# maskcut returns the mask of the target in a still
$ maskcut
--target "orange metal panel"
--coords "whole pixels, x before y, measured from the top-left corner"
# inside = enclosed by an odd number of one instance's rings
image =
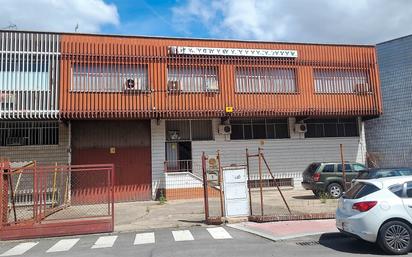
[[[382,106],[375,48],[371,46],[353,46],[277,43],[270,43],[206,40],[175,39],[64,34],[61,38],[62,52],[61,66],[60,109],[63,118],[81,119],[100,118],[171,118],[224,116],[224,106],[234,106],[233,116],[332,116],[336,115],[351,116],[375,116],[381,114]],[[135,67],[147,66],[148,92],[102,92],[90,90],[80,91],[71,91],[72,69],[76,68],[75,64],[81,64],[87,67],[107,65],[124,69],[125,64]],[[237,93],[235,76],[237,67],[247,67],[250,73],[258,72],[257,67],[287,67],[295,70],[297,93],[275,93]],[[217,67],[219,91],[214,93],[204,92],[185,92],[169,93],[167,87],[167,66],[182,67]],[[316,93],[313,73],[314,69],[347,70],[353,73],[367,70],[372,91],[366,94],[346,93]],[[284,59],[222,56],[185,56],[169,55],[167,46],[193,46],[268,49],[292,49],[298,51],[298,59]],[[87,88],[96,88],[96,82],[89,82]]]

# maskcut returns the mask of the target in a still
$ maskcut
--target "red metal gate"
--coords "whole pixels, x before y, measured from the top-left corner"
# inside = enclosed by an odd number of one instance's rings
[[[108,232],[112,232],[114,227],[114,168],[113,164],[89,165],[39,166],[35,165],[16,169],[11,168],[8,162],[2,162],[0,166],[0,200],[1,204],[0,213],[1,220],[0,225],[0,240],[6,240],[52,236]],[[94,193],[93,199],[83,197],[85,191]],[[94,185],[86,188],[75,187],[77,183]],[[81,180],[73,180],[72,177],[81,178]]]

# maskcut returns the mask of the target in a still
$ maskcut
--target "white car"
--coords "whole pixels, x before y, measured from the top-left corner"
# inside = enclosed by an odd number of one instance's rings
[[[370,242],[376,243],[386,252],[390,254],[406,254],[412,249],[412,176],[400,176],[366,180],[357,180],[354,186],[349,189],[338,201],[338,207],[336,213],[336,226],[342,232]]]

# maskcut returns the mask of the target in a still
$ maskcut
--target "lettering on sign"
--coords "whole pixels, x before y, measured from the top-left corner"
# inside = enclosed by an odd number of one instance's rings
[[[249,49],[227,48],[220,48],[198,47],[174,46],[169,46],[169,53],[176,55],[211,55],[234,56],[240,56],[263,57],[286,58],[297,58],[299,53],[295,50],[280,50],[258,49]]]

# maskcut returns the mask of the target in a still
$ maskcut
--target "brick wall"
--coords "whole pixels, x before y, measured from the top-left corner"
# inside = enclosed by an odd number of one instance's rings
[[[69,126],[61,122],[59,124],[59,144],[57,145],[21,146],[14,146],[0,147],[0,158],[4,158],[8,159],[13,162],[24,161],[30,161],[35,160],[39,164],[53,164],[57,162],[59,164],[69,164]]]
[[[401,166],[412,166],[412,81],[412,35],[405,37],[378,44],[377,50],[383,101],[383,115],[379,118],[367,121],[365,124],[366,134],[367,150],[377,162],[380,167]]]

